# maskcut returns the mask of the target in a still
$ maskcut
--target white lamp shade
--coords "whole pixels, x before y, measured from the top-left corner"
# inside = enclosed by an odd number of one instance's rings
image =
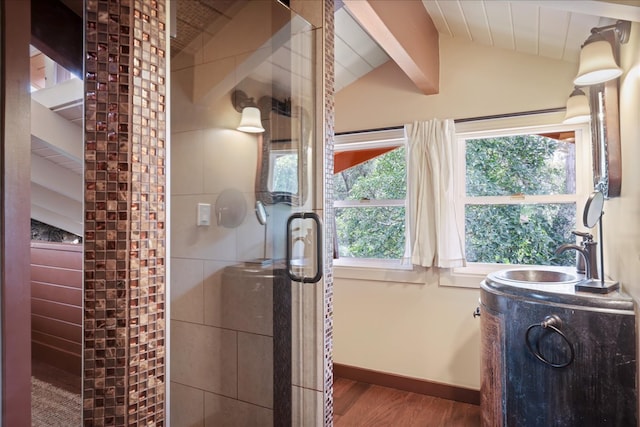
[[[623,71],[616,63],[614,58],[611,44],[605,40],[600,40],[585,44],[580,53],[580,57],[579,68],[577,76],[574,80],[574,84],[579,86],[592,85],[608,81],[619,77]]]
[[[250,133],[260,133],[265,131],[261,123],[261,119],[260,110],[255,107],[247,107],[243,108],[241,120],[237,130]]]
[[[563,123],[568,124],[584,123],[590,121],[590,108],[588,98],[583,92],[578,90],[573,93],[569,98],[566,105],[566,114]]]

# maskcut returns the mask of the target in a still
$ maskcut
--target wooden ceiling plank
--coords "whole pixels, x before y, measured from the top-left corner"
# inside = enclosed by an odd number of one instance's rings
[[[427,95],[439,93],[439,56],[438,33],[431,19],[421,1],[405,0],[367,0],[344,0],[345,5],[358,22],[387,53],[422,92]]]

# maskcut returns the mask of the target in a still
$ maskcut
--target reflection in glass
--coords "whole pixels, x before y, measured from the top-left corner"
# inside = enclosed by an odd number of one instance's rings
[[[283,150],[272,148],[270,154],[270,167],[268,185],[269,191],[274,192],[286,192],[294,194],[298,194],[298,155],[296,150],[292,149],[287,149]]]

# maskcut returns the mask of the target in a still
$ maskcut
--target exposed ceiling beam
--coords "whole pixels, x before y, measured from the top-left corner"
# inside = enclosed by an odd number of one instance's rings
[[[411,0],[344,0],[344,3],[352,15],[369,34],[387,53],[422,92],[428,95],[439,93],[439,56],[438,33],[436,28],[421,1]]]

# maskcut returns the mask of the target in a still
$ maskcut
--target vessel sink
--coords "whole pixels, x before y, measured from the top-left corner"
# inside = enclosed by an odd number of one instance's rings
[[[503,270],[491,274],[497,279],[506,280],[516,282],[544,284],[551,284],[577,282],[580,279],[578,275],[562,271],[555,270],[535,269],[513,269],[509,270]]]

